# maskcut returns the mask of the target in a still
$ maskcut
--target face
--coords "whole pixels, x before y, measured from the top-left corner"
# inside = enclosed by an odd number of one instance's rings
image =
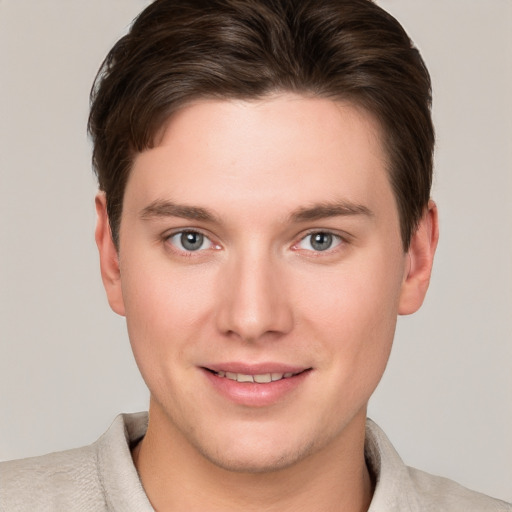
[[[289,94],[256,101],[200,101],[181,110],[170,120],[157,146],[136,156],[126,190],[120,230],[119,275],[106,284],[111,306],[126,317],[130,339],[138,365],[151,393],[151,422],[222,468],[258,472],[284,467],[342,444],[353,424],[364,425],[366,405],[385,368],[393,338],[397,314],[403,305],[411,258],[403,252],[397,208],[388,179],[385,156],[380,143],[378,126],[371,116],[349,104]]]

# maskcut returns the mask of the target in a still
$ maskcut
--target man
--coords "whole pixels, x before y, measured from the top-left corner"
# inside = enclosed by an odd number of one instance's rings
[[[126,317],[133,352],[151,394],[149,415],[120,416],[106,434],[91,447],[2,465],[1,504],[6,510],[372,510],[511,510],[510,506],[404,466],[381,430],[366,418],[367,403],[383,373],[391,349],[397,314],[411,314],[420,307],[427,289],[438,235],[437,209],[430,196],[434,136],[430,115],[430,81],[423,62],[398,22],[367,0],[313,2],[288,0],[176,1],[160,0],[150,5],[108,55],[94,87],[89,128],[94,142],[94,163],[101,191],[96,200],[98,219],[96,235],[104,284],[112,310]]]

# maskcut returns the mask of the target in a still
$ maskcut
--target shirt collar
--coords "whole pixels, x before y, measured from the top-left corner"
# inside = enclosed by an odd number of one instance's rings
[[[371,420],[367,418],[365,445],[365,455],[367,464],[375,479],[375,491],[368,512],[380,512],[384,510],[398,511],[402,510],[413,511],[421,509],[413,491],[408,469],[383,431]]]

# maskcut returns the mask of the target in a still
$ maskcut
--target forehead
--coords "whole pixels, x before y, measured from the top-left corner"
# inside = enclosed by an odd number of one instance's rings
[[[331,201],[342,199],[360,203],[368,202],[376,189],[389,189],[386,159],[382,146],[378,123],[371,115],[349,103],[292,94],[283,94],[252,101],[230,100],[201,100],[185,107],[173,115],[162,131],[156,146],[136,155],[126,191],[126,200],[133,199],[142,207],[150,201],[171,198],[180,202],[205,203],[222,202],[239,208],[245,204],[279,204],[293,208],[308,202]]]

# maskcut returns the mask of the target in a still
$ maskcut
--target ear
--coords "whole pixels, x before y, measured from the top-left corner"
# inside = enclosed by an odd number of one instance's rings
[[[101,274],[104,287],[107,295],[108,301],[113,311],[124,317],[125,311],[122,292],[118,253],[113,241],[106,207],[106,198],[104,193],[101,192],[97,194],[95,201],[97,216],[97,223],[95,233],[95,239],[99,251]]]
[[[412,314],[418,310],[422,304],[426,294],[429,285],[434,256],[438,241],[439,233],[439,228],[437,206],[431,199],[418,225],[416,232],[413,234],[408,252],[408,262],[402,286],[399,304],[398,313],[402,315]]]

